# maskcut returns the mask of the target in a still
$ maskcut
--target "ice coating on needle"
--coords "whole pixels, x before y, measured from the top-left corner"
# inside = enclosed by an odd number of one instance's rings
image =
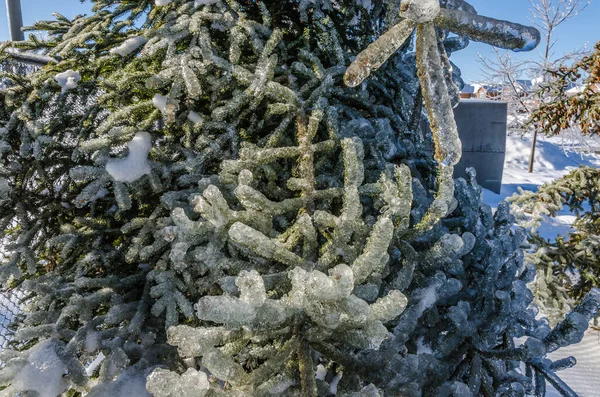
[[[255,269],[250,271],[241,271],[236,280],[236,285],[240,291],[240,299],[249,303],[254,306],[261,306],[267,298],[264,283],[259,273]]]
[[[199,318],[207,321],[211,321],[224,324],[241,324],[248,323],[254,320],[256,316],[256,311],[253,305],[246,301],[227,296],[207,296],[202,298],[195,306]]]
[[[283,245],[270,239],[266,236],[258,231],[239,222],[237,222],[230,227],[229,233],[230,239],[241,246],[252,250],[262,257],[276,260],[289,265],[304,265],[305,261],[300,257],[286,249]]]
[[[442,74],[436,59],[423,59],[422,81],[418,81],[411,36],[443,7],[470,10],[464,0],[423,1],[317,0],[239,1],[172,1],[166,6],[118,0],[91,18],[77,19],[49,51],[65,65],[76,65],[89,54],[84,86],[61,96],[50,66],[16,89],[12,106],[0,112],[1,196],[11,258],[2,263],[2,279],[27,290],[27,311],[14,338],[15,351],[2,350],[1,381],[11,380],[25,364],[31,347],[49,337],[60,338],[66,346],[55,353],[67,369],[61,378],[78,386],[64,394],[83,393],[89,397],[170,396],[338,396],[354,397],[440,395],[519,395],[537,379],[517,371],[542,358],[546,342],[559,346],[578,339],[585,319],[575,314],[550,341],[543,338],[552,331],[538,320],[525,286],[535,272],[523,267],[522,234],[511,225],[508,210],[500,207],[495,218],[471,172],[466,179],[452,180],[452,158],[432,159],[416,132],[423,116],[422,89],[455,91],[458,73],[444,56],[467,45],[462,36],[452,43],[442,29],[418,51],[440,53]],[[151,165],[151,173],[130,185],[109,174],[104,165],[136,151],[124,147],[141,130],[149,131],[156,141],[139,163]],[[391,28],[359,69],[359,81],[381,64],[378,74],[356,91],[341,82],[349,56]],[[107,52],[135,34],[150,40],[126,57]],[[450,113],[433,99],[426,110],[443,122]],[[89,378],[76,384],[69,360],[80,362]],[[523,348],[510,346],[515,338],[533,336]],[[110,46],[93,45],[97,37],[107,37]],[[399,19],[402,4],[415,8]],[[447,132],[438,129],[436,139],[447,139]],[[24,210],[20,197],[29,190]]]
[[[407,18],[418,23],[428,22],[433,20],[440,12],[440,5],[439,0],[402,0],[400,7],[400,14],[402,17]]]
[[[150,165],[147,158],[149,152],[151,148],[152,142],[150,134],[146,132],[138,132],[128,144],[129,154],[125,157],[108,161],[106,165],[106,170],[117,182],[133,182],[145,175],[150,173]]]
[[[86,367],[86,373],[88,376],[92,376],[104,360],[106,358],[102,352],[100,352]]]
[[[9,196],[11,189],[9,182],[6,178],[0,178],[0,199],[5,199]]]
[[[301,307],[308,304],[312,301],[316,300],[324,302],[335,302],[349,297],[352,292],[354,285],[354,279],[352,270],[346,265],[341,264],[330,270],[330,276],[318,271],[306,272],[300,268],[296,268],[290,273],[290,277],[292,284],[292,291],[289,296],[291,305],[297,305]]]
[[[564,320],[555,327],[548,335],[544,341],[549,351],[554,351],[561,347],[580,342],[591,320],[600,310],[600,289],[596,288],[592,288],[588,294],[584,297],[579,305],[571,312],[566,316]]]
[[[380,216],[373,228],[373,230],[367,241],[365,252],[357,258],[352,267],[356,281],[361,283],[374,273],[378,274],[382,272],[389,258],[387,251],[393,238],[394,226],[392,220],[385,216]]]
[[[458,102],[458,89],[453,81],[452,68],[442,40],[436,31],[436,27],[452,31],[462,37],[484,42],[500,47],[520,51],[532,50],[539,43],[540,37],[537,29],[510,22],[497,20],[477,15],[473,7],[462,1],[454,1],[444,5],[453,9],[440,8],[439,0],[403,0],[399,7],[400,16],[404,18],[359,54],[346,71],[344,78],[346,85],[353,87],[359,84],[386,61],[402,44],[410,36],[416,24],[417,30],[416,53],[418,73],[424,100],[432,131],[435,149],[435,158],[438,162],[437,189],[435,199],[417,225],[411,231],[412,235],[428,230],[447,214],[454,202],[453,169],[461,157],[462,149],[452,109]]]
[[[198,327],[194,328],[186,325],[179,325],[169,328],[167,334],[168,340],[171,345],[178,347],[179,354],[187,358],[202,356],[209,350],[215,346],[228,342],[236,334],[223,327],[209,327],[211,328]]]
[[[155,397],[204,397],[210,388],[208,377],[206,373],[189,368],[181,375],[162,368],[156,368],[147,378],[146,389]]]

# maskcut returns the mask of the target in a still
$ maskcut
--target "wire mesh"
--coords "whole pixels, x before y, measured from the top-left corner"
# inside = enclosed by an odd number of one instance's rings
[[[16,317],[22,310],[23,301],[25,297],[25,293],[22,291],[13,289],[11,290],[6,290],[0,291],[0,350],[5,348],[13,336],[12,332],[9,328],[10,324],[14,322]]]
[[[13,332],[9,326],[15,321],[18,314],[22,312],[23,304],[25,297],[25,292],[18,289],[7,289],[5,290],[0,290],[0,350],[5,349],[13,336]],[[26,57],[22,59],[5,59],[0,62],[0,72],[6,72],[24,76],[29,74],[39,69],[41,65],[31,61]],[[11,87],[11,81],[7,78],[0,78],[0,107],[2,103],[3,90]],[[0,241],[0,258],[6,259],[6,255],[2,246],[4,242]],[[3,365],[0,361],[0,367]]]
[[[0,55],[3,55],[0,61],[0,73],[5,73],[4,77],[0,77],[0,106],[2,102],[1,99],[2,91],[8,89],[12,84],[11,79],[6,77],[6,73],[24,76],[28,75],[41,68],[45,64],[49,62],[50,58],[34,53],[20,52],[9,49],[6,49],[4,53],[0,53]],[[10,57],[5,57],[8,53]]]

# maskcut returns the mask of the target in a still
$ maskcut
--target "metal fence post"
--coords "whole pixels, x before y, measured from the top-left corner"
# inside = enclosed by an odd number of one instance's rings
[[[7,16],[11,41],[20,41],[24,40],[24,35],[21,29],[23,25],[22,14],[20,0],[6,0],[7,12]]]

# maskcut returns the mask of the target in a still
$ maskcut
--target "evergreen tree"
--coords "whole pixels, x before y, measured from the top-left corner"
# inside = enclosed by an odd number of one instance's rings
[[[452,180],[452,168],[461,153],[450,105],[457,100],[458,69],[452,70],[447,54],[466,45],[469,38],[517,50],[533,49],[540,37],[536,30],[480,16],[464,0],[397,1],[312,0],[244,1],[96,0],[93,16],[37,23],[34,28],[48,31],[48,41],[32,39],[17,46],[45,53],[55,61],[25,79],[9,73],[1,125],[0,220],[10,258],[1,265],[4,284],[30,293],[25,314],[17,325],[12,348],[1,351],[3,395],[26,395],[153,396],[383,396],[544,395],[547,381],[568,397],[575,395],[554,372],[575,364],[572,356],[552,363],[544,355],[580,339],[600,304],[600,291],[594,289],[555,329],[539,318],[527,286],[536,270],[523,264],[522,233],[504,202],[495,213],[483,203],[473,170],[468,180]],[[436,158],[427,155],[418,133],[423,101],[432,127]]]
[[[600,246],[600,170],[592,167],[580,167],[561,178],[541,186],[537,192],[521,192],[510,199],[521,224],[533,231],[529,239],[536,249],[531,254],[529,260],[538,266],[538,275],[533,287],[537,302],[552,319],[559,319],[592,288],[600,286],[600,269],[598,265]],[[538,125],[542,133],[552,136],[568,128],[576,127],[585,136],[598,134],[600,130],[600,43],[596,43],[594,52],[570,66],[564,66],[551,72],[554,81],[543,87],[545,93],[550,99],[538,106],[528,123]],[[546,217],[555,217],[565,205],[577,216],[568,236],[559,236],[553,239],[542,238],[534,231]],[[577,93],[566,93],[575,81],[583,88]]]
[[[537,192],[523,191],[509,198],[520,222],[532,230],[529,240],[535,248],[527,260],[537,265],[538,275],[532,289],[536,296],[537,304],[544,308],[544,312],[553,320],[559,319],[584,297],[591,288],[600,287],[600,270],[598,266],[600,249],[600,170],[592,167],[580,167],[563,177],[539,187]],[[572,225],[573,231],[566,235],[547,240],[534,231],[546,217],[555,217],[564,206],[577,215]]]
[[[550,136],[558,134],[563,130],[572,127],[576,127],[585,135],[596,135],[600,133],[600,42],[598,42],[592,53],[576,62],[571,66],[563,66],[551,71],[552,81],[543,87],[542,96],[547,97],[547,101],[542,102],[530,117],[529,123],[537,125],[541,132]],[[568,92],[573,83],[577,83],[582,89],[577,93]]]

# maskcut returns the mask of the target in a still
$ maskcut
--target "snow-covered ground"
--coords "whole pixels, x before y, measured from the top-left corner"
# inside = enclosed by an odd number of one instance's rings
[[[600,167],[600,141],[593,140],[592,145],[587,148],[588,152],[581,153],[570,150],[575,146],[572,140],[567,141],[562,137],[555,137],[551,138],[539,137],[537,142],[533,173],[528,173],[529,159],[531,147],[531,137],[523,138],[513,135],[507,137],[506,153],[501,192],[496,194],[484,188],[484,201],[495,208],[500,201],[518,192],[518,187],[527,190],[536,190],[538,186],[561,177],[581,165]],[[575,217],[565,208],[555,219],[550,219],[539,228],[538,232],[544,237],[549,238],[554,237],[558,234],[567,234]],[[599,150],[598,153],[591,152],[595,149]]]
[[[579,344],[569,346],[550,354],[549,358],[555,360],[570,356],[574,356],[577,360],[577,364],[575,367],[558,372],[558,375],[576,392],[579,397],[596,397],[600,396],[600,332],[589,328],[583,339]],[[560,397],[560,394],[550,385],[547,391],[546,397]]]
[[[518,192],[518,187],[528,190],[535,190],[539,186],[560,177],[581,165],[595,166],[600,167],[600,140],[589,140],[585,141],[561,137],[551,138],[539,137],[536,147],[536,154],[533,173],[528,173],[529,158],[531,145],[531,138],[521,138],[517,136],[508,136],[502,188],[500,194],[496,194],[484,188],[484,200],[493,207],[497,206],[498,202]],[[573,368],[561,371],[557,374],[581,397],[600,397],[600,332],[588,329],[581,343],[561,349],[549,356],[554,360],[570,356],[576,357],[578,364]],[[554,237],[559,234],[565,235],[569,230],[574,217],[568,210],[563,210],[557,218],[548,220],[537,230],[546,238]],[[587,146],[588,153],[583,155],[568,149],[581,148],[581,143]],[[547,392],[547,397],[561,397],[550,385]]]

